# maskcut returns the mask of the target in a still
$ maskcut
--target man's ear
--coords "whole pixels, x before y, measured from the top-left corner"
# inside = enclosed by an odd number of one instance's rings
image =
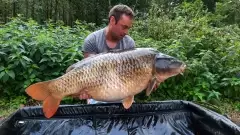
[[[110,23],[112,24],[116,24],[116,20],[114,16],[111,16],[110,19]]]

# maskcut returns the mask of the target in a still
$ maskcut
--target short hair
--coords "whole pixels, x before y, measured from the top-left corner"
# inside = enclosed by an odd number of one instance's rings
[[[131,17],[132,18],[134,18],[134,13],[133,11],[129,6],[121,4],[117,4],[119,5],[116,5],[113,7],[111,9],[108,16],[110,22],[110,17],[113,16],[114,16],[115,20],[116,18],[116,23],[119,21],[120,17],[124,14]]]

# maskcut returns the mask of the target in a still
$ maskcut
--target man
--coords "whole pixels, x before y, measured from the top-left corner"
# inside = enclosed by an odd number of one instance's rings
[[[94,32],[87,36],[84,42],[82,49],[85,58],[95,54],[111,51],[109,50],[123,50],[128,49],[135,48],[135,43],[133,39],[129,36],[128,37],[128,32],[132,25],[134,17],[134,12],[128,6],[120,4],[115,6],[110,10],[109,15],[109,21],[108,26],[104,28]],[[87,99],[89,104],[99,102],[88,98],[92,98],[87,94],[83,94],[78,98],[83,99]]]

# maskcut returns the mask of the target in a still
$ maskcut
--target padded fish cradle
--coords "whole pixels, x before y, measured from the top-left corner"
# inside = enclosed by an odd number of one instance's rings
[[[88,105],[84,104],[80,105],[61,105],[55,115],[50,119],[46,119],[43,114],[41,106],[30,107],[26,107],[18,110],[0,123],[0,135],[46,135],[95,135],[132,135],[205,135],[240,135],[240,127],[235,124],[225,117],[219,114],[198,105],[191,102],[179,100],[171,100],[169,101],[143,103],[133,103],[132,107],[127,110],[123,108],[122,104],[118,103],[100,104],[94,104]]]

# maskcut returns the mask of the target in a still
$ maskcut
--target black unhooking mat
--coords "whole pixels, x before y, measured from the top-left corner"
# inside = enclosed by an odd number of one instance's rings
[[[43,115],[41,107],[26,107],[19,110],[0,123],[0,135],[40,135],[44,134],[49,135],[119,135],[205,135],[240,135],[240,128],[228,119],[221,115],[188,101],[177,101],[168,101],[144,103],[134,103],[131,109],[125,110],[121,104],[117,103],[86,105],[61,105],[55,116],[50,119],[46,119]]]

